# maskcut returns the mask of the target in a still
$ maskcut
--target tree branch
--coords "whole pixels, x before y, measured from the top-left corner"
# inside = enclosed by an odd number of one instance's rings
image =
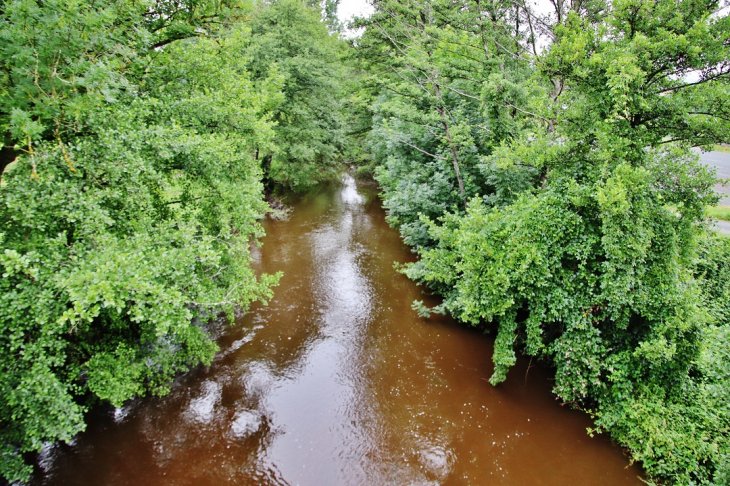
[[[448,160],[447,158],[433,154],[430,153],[408,142],[397,137],[395,137],[395,140],[399,142],[403,143],[427,155],[440,160]]]

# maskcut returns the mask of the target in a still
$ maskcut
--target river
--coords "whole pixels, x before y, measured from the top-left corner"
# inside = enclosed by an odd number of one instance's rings
[[[492,339],[443,317],[421,318],[410,308],[413,299],[428,299],[417,286],[394,270],[393,263],[414,260],[396,232],[387,226],[375,189],[358,186],[348,174],[341,184],[298,200],[288,221],[266,221],[262,247],[253,253],[258,272],[285,272],[270,306],[255,306],[231,326],[218,323],[211,328],[221,349],[210,367],[200,367],[177,379],[167,397],[135,399],[119,409],[99,409],[90,416],[88,429],[69,444],[49,445],[40,456],[34,485],[91,486],[344,485],[640,485],[640,472],[606,436],[589,437],[585,429],[591,425],[584,413],[559,406],[551,394],[550,372],[521,358],[505,382],[497,387],[490,386]]]

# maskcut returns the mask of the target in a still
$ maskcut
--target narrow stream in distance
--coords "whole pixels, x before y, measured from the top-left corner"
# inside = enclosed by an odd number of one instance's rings
[[[71,443],[48,447],[39,458],[40,473],[31,484],[75,486],[360,485],[640,485],[641,469],[629,463],[620,449],[603,436],[590,439],[585,430],[592,424],[583,413],[560,407],[551,394],[550,373],[521,359],[499,387],[490,386],[492,339],[441,316],[423,320],[410,308],[413,299],[425,299],[418,287],[393,269],[393,262],[413,261],[413,256],[386,223],[375,189],[359,186],[346,174],[342,184],[302,198],[287,221],[267,221],[263,247],[254,253],[257,271],[285,273],[269,307],[255,306],[231,326],[220,324],[214,328],[220,349],[211,367],[201,367],[178,379],[168,397],[135,399],[120,409],[97,411],[90,419],[89,427]]]

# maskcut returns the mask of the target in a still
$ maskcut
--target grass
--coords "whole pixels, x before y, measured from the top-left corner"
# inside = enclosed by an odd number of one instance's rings
[[[709,207],[705,210],[708,217],[717,218],[715,219],[726,221],[730,221],[730,206],[717,206],[713,207]]]
[[[730,146],[722,145],[714,145],[713,147],[713,151],[728,153],[730,153]]]

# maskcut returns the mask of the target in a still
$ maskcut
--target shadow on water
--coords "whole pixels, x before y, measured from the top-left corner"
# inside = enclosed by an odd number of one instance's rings
[[[220,351],[210,367],[197,369],[177,381],[168,397],[133,400],[122,408],[92,416],[88,429],[71,444],[48,447],[41,455],[35,485],[377,485],[381,484],[436,485],[498,484],[505,485],[635,485],[641,473],[605,437],[589,438],[585,431],[591,422],[581,413],[561,408],[552,398],[548,373],[522,359],[500,387],[490,387],[492,340],[445,317],[422,319],[409,307],[414,299],[423,299],[420,289],[393,269],[393,263],[414,260],[395,232],[387,226],[374,188],[359,188],[348,174],[341,185],[301,198],[287,221],[267,221],[263,247],[253,253],[258,272],[285,272],[269,307],[256,306],[231,327],[218,327]]]

